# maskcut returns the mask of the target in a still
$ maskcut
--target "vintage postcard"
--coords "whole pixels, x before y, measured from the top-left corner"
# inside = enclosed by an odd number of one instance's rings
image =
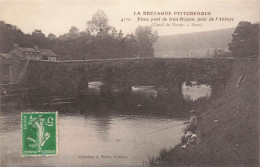
[[[155,167],[259,167],[259,56],[260,0],[108,0],[0,0],[0,167]]]

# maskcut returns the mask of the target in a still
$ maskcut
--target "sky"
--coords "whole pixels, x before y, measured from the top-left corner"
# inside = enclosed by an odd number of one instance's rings
[[[46,35],[52,33],[58,36],[68,32],[71,27],[74,26],[80,29],[80,31],[84,31],[87,26],[87,21],[90,21],[93,15],[99,9],[104,11],[108,18],[108,24],[118,29],[122,30],[124,34],[135,32],[136,27],[141,26],[153,26],[153,29],[158,31],[158,35],[182,34],[186,33],[206,31],[236,27],[239,21],[249,21],[253,23],[260,22],[260,1],[247,0],[241,1],[220,1],[192,0],[194,1],[182,0],[0,0],[0,20],[5,21],[6,23],[14,25],[21,29],[25,33],[31,33],[36,29],[40,29]],[[158,18],[162,19],[165,16],[155,16],[133,15],[138,13],[138,10],[140,13],[148,11],[156,12],[167,11],[191,12],[189,11],[202,12],[211,12],[211,16],[206,16],[207,21],[199,22],[197,22],[198,16],[193,16],[197,21],[179,21],[175,22],[171,21],[161,21],[151,22],[151,18]],[[233,21],[208,21],[210,17],[214,18],[219,17],[233,18]],[[182,17],[187,18],[192,18],[189,16],[167,16],[167,19],[172,18],[178,18]],[[137,21],[138,17],[149,18],[149,21]],[[120,21],[124,18],[132,19],[129,21]],[[198,26],[191,26],[192,22],[198,24]],[[173,23],[180,25],[178,26],[172,26]],[[166,22],[170,24],[170,26],[166,26]],[[163,24],[163,26],[158,26]]]

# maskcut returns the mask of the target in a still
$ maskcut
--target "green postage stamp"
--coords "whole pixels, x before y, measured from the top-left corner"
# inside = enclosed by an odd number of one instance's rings
[[[57,156],[58,154],[58,147],[57,143],[58,139],[57,118],[57,112],[34,112],[30,113],[22,113],[21,115],[22,141],[22,156]]]

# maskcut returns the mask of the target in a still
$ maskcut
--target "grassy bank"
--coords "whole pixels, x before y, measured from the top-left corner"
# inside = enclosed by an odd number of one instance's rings
[[[197,132],[202,141],[200,144],[192,148],[183,149],[178,145],[171,150],[161,152],[160,156],[153,161],[151,159],[151,166],[205,166],[209,167],[214,166],[225,166],[229,167],[246,166],[259,166],[259,84],[259,77],[258,60],[249,61],[237,60],[233,63],[232,71],[232,75],[227,84],[226,89],[223,95],[217,98],[212,98],[209,103],[201,107],[198,111],[199,119],[199,123]],[[246,76],[240,87],[236,87],[237,83],[243,72],[243,63]]]

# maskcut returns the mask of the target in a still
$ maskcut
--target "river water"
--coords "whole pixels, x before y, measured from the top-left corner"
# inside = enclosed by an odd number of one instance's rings
[[[183,121],[178,119],[173,118],[138,115],[106,114],[94,114],[77,111],[77,109],[73,110],[73,106],[65,106],[60,108],[54,107],[31,109],[31,107],[18,108],[11,105],[1,109],[0,117],[1,127],[1,166],[8,166],[12,167],[19,166],[51,166],[99,166],[103,167],[116,166],[146,166],[150,157],[157,156],[160,151],[165,148],[169,149],[178,143],[182,134]],[[58,142],[59,155],[56,157],[21,157],[21,127],[20,122],[21,112],[32,112],[34,111],[58,111],[58,127],[59,131]]]
[[[90,88],[93,95],[89,98],[83,98],[80,103],[71,101],[71,98],[57,97],[53,97],[46,101],[40,101],[36,104],[20,105],[13,103],[1,106],[0,118],[1,156],[1,166],[8,166],[12,167],[19,166],[23,166],[27,167],[36,166],[42,167],[63,166],[67,167],[78,166],[120,167],[124,166],[139,167],[148,166],[150,158],[158,156],[161,150],[166,149],[170,149],[180,142],[180,139],[183,134],[182,130],[184,127],[182,119],[175,118],[179,112],[179,116],[184,115],[185,110],[179,111],[176,106],[180,105],[180,109],[184,108],[183,103],[179,105],[178,101],[170,96],[165,98],[157,96],[158,92],[153,87],[145,86],[132,87],[133,94],[131,98],[124,98],[114,99],[114,105],[110,105],[110,107],[122,105],[118,112],[111,111],[111,109],[105,107],[101,97],[96,95],[100,93],[99,89],[96,85],[100,86],[100,83],[93,82]],[[21,112],[34,112],[41,112],[58,111],[58,149],[59,155],[56,157],[21,157]],[[185,82],[182,86],[183,99],[193,100],[193,101],[201,97],[209,97],[211,93],[211,87],[207,85],[198,85],[196,81],[192,83],[189,87]],[[173,106],[164,107],[172,103]],[[106,100],[105,104],[110,104]],[[164,112],[167,108],[169,112]],[[128,104],[129,101],[133,103]]]

